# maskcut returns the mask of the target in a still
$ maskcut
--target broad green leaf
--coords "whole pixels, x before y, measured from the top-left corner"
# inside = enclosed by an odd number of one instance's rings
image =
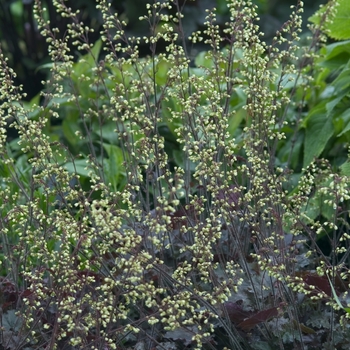
[[[287,139],[277,154],[277,160],[275,161],[280,161],[281,164],[287,164],[289,161],[289,167],[295,171],[300,171],[302,159],[302,149],[304,141],[304,130],[300,130],[294,137],[292,133],[287,134]]]
[[[116,131],[115,132],[116,127],[115,122],[111,121],[108,121],[107,123],[101,126],[99,122],[94,122],[92,128],[92,132],[100,139],[101,135],[104,141],[108,141],[108,144],[117,144],[118,140],[118,135]]]
[[[174,98],[170,98],[167,100],[162,100],[161,105],[162,103],[162,112],[164,121],[167,125],[170,131],[177,137],[175,130],[181,126],[182,126],[182,122],[181,118],[175,118],[173,117],[174,113],[172,112],[180,112],[181,108],[177,102]]]
[[[335,300],[338,306],[342,309],[347,313],[350,314],[350,308],[346,307],[344,307],[341,303],[339,299],[332,283],[328,274],[327,275],[331,289],[332,289],[332,293]]]
[[[80,140],[79,136],[76,135],[76,132],[80,130],[80,129],[77,122],[78,119],[76,115],[76,117],[65,118],[62,123],[62,129],[64,136],[69,143],[73,146],[75,146]]]
[[[321,88],[325,88],[328,86],[325,81],[329,75],[330,73],[330,69],[326,68],[324,68],[320,70],[315,78],[315,82],[316,86],[320,86]],[[337,67],[339,67],[338,65]]]
[[[28,156],[27,154],[23,154],[19,156],[16,162],[15,168],[19,175],[19,177],[26,185],[29,184],[31,175],[32,166],[28,161]]]
[[[112,90],[115,86],[115,83],[122,83],[125,88],[125,89],[129,88],[133,79],[134,69],[132,65],[128,62],[124,62],[123,64],[119,63],[113,64],[109,64],[108,67],[111,71],[113,74],[113,80],[111,86]]]
[[[350,38],[350,25],[349,27],[350,19],[350,0],[337,0],[338,5],[336,8],[336,13],[332,20],[325,21],[324,25],[325,29],[327,29],[327,35],[332,38],[336,40],[346,40]],[[320,24],[321,21],[324,20],[323,15],[326,13],[328,4],[323,6],[314,15],[309,18],[309,22],[310,21],[315,24]]]
[[[96,61],[97,60],[98,60],[102,45],[102,40],[100,39],[96,41],[92,49],[91,50],[92,53]]]
[[[347,93],[348,92],[344,91],[343,92],[336,95],[335,94],[335,98],[329,98],[329,102],[325,101],[326,103],[326,113],[329,114],[331,113],[333,109],[337,106],[344,97],[345,95],[346,97]],[[334,95],[334,92],[333,93]]]
[[[90,68],[95,67],[96,65],[96,61],[98,60],[102,45],[102,40],[100,39],[95,42],[93,47],[91,48],[91,52],[89,52],[80,59],[80,63],[84,63],[86,65]]]
[[[337,8],[337,12],[334,18],[330,21],[326,21],[326,28],[329,32],[326,34],[332,38],[338,40],[346,40],[350,38],[350,0],[337,0],[338,4]]]
[[[18,102],[13,102],[13,105],[21,109],[23,107],[25,111],[23,114],[19,114],[18,117],[23,120],[25,114],[25,117],[27,117],[31,119],[35,119],[41,112],[41,110],[38,106],[40,105],[40,93],[36,95],[28,102],[24,101]]]
[[[235,88],[233,93],[230,99],[230,107],[231,105],[234,110],[237,110],[243,107],[246,103],[247,98],[245,93],[242,88],[236,87],[238,88]]]
[[[194,75],[198,77],[204,77],[208,74],[207,73],[205,68],[191,68],[190,73],[190,74]],[[184,73],[186,76],[185,75],[184,79],[188,79],[187,74],[187,72],[184,72]]]
[[[64,166],[68,172],[74,174],[78,174],[85,177],[89,177],[89,173],[91,170],[86,160],[84,159],[78,159],[80,160],[76,160],[73,162],[68,162],[64,164]]]
[[[173,150],[173,157],[175,161],[176,164],[183,169],[185,169],[185,155],[184,151],[180,150]],[[189,160],[188,160],[190,163],[189,170],[193,172],[196,170],[196,166],[195,163],[194,163]]]
[[[212,68],[213,66],[213,60],[208,53],[209,52],[203,51],[197,55],[195,59],[195,63],[196,67]]]
[[[2,179],[10,176],[11,172],[10,174],[9,166],[8,165],[3,163],[4,162],[0,162],[0,178]]]
[[[123,161],[123,157],[122,150],[117,146],[105,143],[103,143],[103,145],[107,153],[108,157],[117,156],[118,156],[118,163],[120,163],[120,165]]]
[[[30,101],[29,103],[29,107],[37,106],[40,105],[40,100],[41,96],[39,92],[38,94],[33,97]]]
[[[336,78],[332,84],[332,86],[334,86],[336,92],[339,92],[344,90],[349,91],[350,81],[350,68],[348,67],[347,67],[343,69],[337,78]]]
[[[294,142],[293,146],[291,148],[292,154],[290,160],[290,165],[292,168],[293,169],[298,169],[296,168],[300,167],[302,158],[302,149],[304,140],[304,136],[300,130],[295,141]]]
[[[241,123],[246,117],[247,113],[245,109],[241,108],[236,113],[232,113],[229,118],[228,127],[227,131],[228,131],[230,135],[234,135],[234,133]]]
[[[56,252],[60,251],[60,248],[61,242],[56,240],[57,239],[48,239],[46,245],[47,243],[47,248],[49,252],[51,252],[56,251]]]
[[[325,60],[327,61],[332,59],[339,55],[346,54],[348,57],[350,54],[350,40],[346,40],[348,41],[343,41],[330,44],[321,49],[321,54],[325,56],[322,59],[322,61]]]
[[[107,183],[111,183],[114,190],[117,190],[118,186],[120,183],[121,177],[125,174],[125,170],[123,164],[124,159],[122,150],[117,146],[104,143],[103,145],[108,155],[108,159],[104,159],[104,169]]]
[[[71,78],[74,83],[76,91],[78,91],[79,95],[85,99],[90,98],[94,98],[96,94],[92,88],[91,82],[86,79],[82,79],[82,76],[84,76],[92,78],[93,73],[92,68],[96,67],[96,62],[98,59],[102,44],[102,40],[98,40],[91,49],[91,51],[85,55],[79,58],[77,62],[73,65],[73,69],[72,71]]]
[[[56,65],[62,64],[58,62],[53,63],[55,62],[48,62],[50,63],[46,63],[41,65],[36,68],[35,73],[36,73],[41,70],[50,69],[51,69]]]
[[[307,217],[314,219],[318,216],[321,215],[329,221],[333,221],[335,214],[335,209],[330,205],[325,203],[326,200],[332,200],[333,198],[329,195],[321,194],[317,191],[316,193],[308,202],[303,208],[304,212],[305,213]]]
[[[314,157],[319,157],[326,145],[329,139],[333,136],[334,130],[332,119],[331,115],[327,114],[326,109],[324,104],[321,104],[321,106],[317,107],[312,111],[307,118],[307,123],[305,135],[304,156],[303,167],[306,168],[312,161]]]
[[[347,123],[345,127],[337,136],[339,137],[346,133],[350,130],[350,109],[348,109],[343,113],[341,114],[339,118],[340,118],[346,123]]]
[[[347,176],[349,176],[350,178],[350,162],[346,162],[340,166],[341,174]]]
[[[283,76],[278,76],[276,80],[276,87],[280,82],[280,78],[281,80],[281,86],[285,89],[287,90],[295,88],[303,85],[303,82],[301,78],[300,80],[298,74],[294,73],[290,73],[288,74],[283,74]]]
[[[71,96],[67,96],[59,97],[56,96],[50,100],[45,107],[48,108],[53,108],[57,105],[62,106],[72,105],[71,98]]]
[[[168,73],[170,66],[169,62],[166,62],[168,61],[161,59],[157,64],[156,69],[155,80],[157,85],[160,86],[165,86],[166,83],[168,79]]]

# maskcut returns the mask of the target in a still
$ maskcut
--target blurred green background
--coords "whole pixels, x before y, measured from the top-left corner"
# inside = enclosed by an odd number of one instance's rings
[[[0,5],[0,39],[2,54],[9,59],[9,66],[13,68],[17,75],[16,84],[22,84],[29,100],[36,95],[43,87],[41,82],[46,78],[47,70],[40,68],[49,62],[46,42],[39,33],[33,14],[34,0],[1,0]],[[184,29],[187,37],[194,30],[201,29],[206,13],[207,8],[217,7],[219,25],[223,25],[229,18],[225,0],[196,0],[192,1],[179,0],[179,5],[185,14]],[[290,6],[296,4],[297,0],[252,0],[258,5],[261,19],[261,27],[267,40],[273,36],[275,30],[280,27],[290,14]],[[141,22],[137,19],[144,13],[147,0],[111,0],[111,10],[118,13],[127,23],[126,33],[132,35],[144,35],[148,30],[146,21]],[[80,21],[96,30],[89,38],[91,42],[95,42],[99,37],[102,23],[102,16],[96,9],[97,0],[67,0],[64,4],[74,10],[80,9]],[[41,6],[47,8],[51,26],[59,28],[63,36],[68,20],[57,15],[52,0],[41,0]],[[318,9],[319,5],[327,0],[305,0],[304,25],[306,27],[308,17]],[[140,47],[141,55],[148,55],[148,46]],[[73,55],[78,58],[79,54],[72,48]],[[157,50],[162,51],[161,45]],[[177,12],[174,6],[173,13]]]

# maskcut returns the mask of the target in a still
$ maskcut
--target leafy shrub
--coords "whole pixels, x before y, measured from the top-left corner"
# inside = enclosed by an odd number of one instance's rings
[[[190,39],[195,50],[197,42],[204,42],[209,50],[193,55],[185,40],[180,5],[176,2],[159,2],[147,5],[148,14],[139,19],[148,23],[152,33],[150,37],[136,38],[125,35],[123,21],[109,9],[108,1],[101,0],[97,6],[105,23],[101,39],[93,45],[89,41],[89,29],[80,24],[78,17],[63,1],[55,2],[57,12],[71,21],[64,34],[50,27],[40,0],[35,1],[35,19],[48,44],[52,62],[45,91],[29,103],[24,103],[21,88],[13,85],[14,73],[1,54],[1,117],[1,209],[3,329],[2,344],[7,349],[73,348],[84,349],[163,348],[246,349],[317,349],[349,348],[349,336],[347,291],[349,280],[348,227],[348,154],[332,154],[330,139],[340,136],[346,146],[348,134],[346,108],[348,89],[345,59],[349,43],[336,43],[318,50],[325,38],[321,29],[332,18],[335,4],[331,2],[321,13],[307,47],[298,46],[301,23],[302,3],[293,8],[290,19],[276,35],[271,45],[261,42],[255,6],[249,1],[234,0],[226,2],[232,17],[223,31],[217,26],[215,10],[208,10],[204,31],[193,33]],[[138,47],[142,41],[150,46],[150,57],[140,59]],[[70,41],[82,55],[75,63],[67,47]],[[166,54],[155,55],[159,41],[166,45]],[[15,128],[19,139],[7,139],[8,128]],[[175,9],[176,15],[169,15],[168,9]]]

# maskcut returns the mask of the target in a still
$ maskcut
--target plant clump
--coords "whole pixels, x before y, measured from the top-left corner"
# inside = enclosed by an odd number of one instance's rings
[[[67,7],[63,0],[53,1],[58,16],[70,20],[65,32],[50,26],[43,1],[35,0],[35,18],[42,35],[46,40],[51,60],[45,90],[28,103],[21,87],[14,84],[16,74],[0,50],[1,74],[0,184],[1,202],[1,291],[3,306],[1,343],[5,349],[152,349],[346,349],[349,345],[349,253],[349,218],[348,115],[346,111],[348,93],[346,53],[350,52],[347,42],[326,45],[327,25],[336,14],[337,2],[333,1],[319,11],[308,39],[301,34],[303,4],[300,0],[291,10],[290,17],[269,44],[262,40],[257,7],[250,1],[227,0],[230,17],[224,28],[217,25],[217,9],[208,10],[203,29],[186,36],[180,4],[176,1],[153,2],[146,5],[147,13],[139,19],[149,25],[150,35],[131,37],[126,34],[127,23],[111,10],[109,1],[99,0],[96,6],[103,20],[99,41],[91,43],[88,36],[93,30],[81,24],[79,12]],[[139,44],[149,44],[149,55],[141,58]],[[12,141],[8,138],[10,128],[19,136]],[[158,53],[160,42],[166,49]]]

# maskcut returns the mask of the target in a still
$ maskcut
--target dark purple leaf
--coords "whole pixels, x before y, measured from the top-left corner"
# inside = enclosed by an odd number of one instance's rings
[[[278,316],[278,309],[277,307],[273,307],[265,310],[260,311],[254,315],[245,320],[239,324],[238,325],[240,328],[246,331],[250,331],[253,327],[260,323],[265,322],[274,317]]]

